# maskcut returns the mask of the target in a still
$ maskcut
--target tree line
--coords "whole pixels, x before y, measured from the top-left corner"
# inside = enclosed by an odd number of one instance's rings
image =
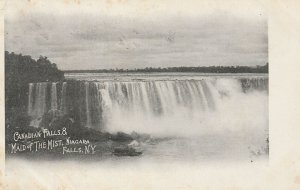
[[[64,79],[64,72],[59,70],[58,69],[55,63],[53,63],[45,56],[41,56],[36,60],[27,55],[17,54],[11,52],[5,51],[5,98],[6,108],[17,107],[21,105],[25,106],[28,88],[29,83],[53,81],[59,81]]]
[[[149,67],[138,69],[117,69],[119,68],[112,69],[108,69],[86,70],[66,70],[63,72],[70,73],[128,73],[135,73],[144,72],[148,73],[153,72],[187,72],[208,73],[268,73],[268,63],[264,64],[266,65],[260,66],[258,65],[254,67],[246,66],[210,66],[188,67],[171,67],[163,68],[159,67],[157,68]]]

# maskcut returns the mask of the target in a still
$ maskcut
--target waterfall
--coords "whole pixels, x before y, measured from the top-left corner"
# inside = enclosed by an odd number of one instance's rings
[[[148,82],[106,82],[106,86],[105,90],[101,91],[102,95],[105,96],[109,95],[107,99],[102,100],[112,102],[113,106],[112,109],[115,109],[115,111],[126,110],[130,110],[131,112],[138,113],[142,111],[148,114],[156,114],[160,115],[166,114],[170,114],[180,107],[183,107],[187,109],[193,109],[204,110],[208,108],[214,109],[214,100],[211,94],[212,88],[208,85],[206,81],[152,81]],[[109,103],[103,103],[106,104],[111,104]]]
[[[33,83],[29,84],[28,113],[33,120],[41,117],[50,110],[60,110],[62,114],[67,115],[80,123],[84,126],[93,128],[98,130],[131,132],[132,131],[148,132],[169,130],[178,131],[187,131],[191,128],[198,128],[202,130],[206,128],[212,128],[224,119],[223,123],[235,126],[225,119],[229,117],[235,117],[236,113],[232,113],[233,111],[242,112],[249,119],[248,123],[252,123],[252,112],[250,108],[243,107],[242,105],[253,106],[253,111],[265,104],[260,101],[265,99],[268,89],[268,79],[264,78],[236,79],[222,79],[224,78],[212,79],[206,78],[199,80],[155,80],[133,81],[77,81],[58,83]],[[178,126],[186,126],[186,128],[178,128]],[[261,96],[260,100],[255,97]]]
[[[59,109],[57,107],[57,92],[56,83],[52,83],[51,92],[51,110],[55,110]]]
[[[34,111],[35,111],[34,115],[39,117],[43,116],[43,115],[46,111],[46,93],[47,83],[38,83],[37,87],[36,88],[36,92],[35,96],[36,98]]]
[[[260,78],[242,78],[244,79],[240,79],[242,86],[243,90],[245,91],[258,90],[262,91],[264,90],[268,90],[268,80],[264,80]]]
[[[67,82],[63,82],[61,94],[62,94],[61,97],[61,105],[60,110],[61,110],[63,114],[67,114]]]
[[[34,99],[33,97],[34,89],[34,85],[35,84],[31,83],[29,85],[28,101],[28,115],[31,116],[33,112],[33,108],[34,104],[33,105],[34,101],[33,103]]]
[[[89,87],[89,83],[87,82],[85,82],[85,96],[86,112],[86,126],[89,127],[91,126],[91,122],[90,111],[90,102]]]

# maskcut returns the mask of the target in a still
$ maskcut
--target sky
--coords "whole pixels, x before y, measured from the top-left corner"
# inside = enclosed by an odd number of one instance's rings
[[[150,67],[206,66],[233,66],[237,65],[248,66],[265,65],[268,61],[268,36],[267,17],[262,5],[244,1],[229,1],[225,4],[220,1],[194,1],[190,0],[182,1],[176,0],[170,1],[166,0],[156,1],[144,0],[134,1],[126,0],[86,1],[72,0],[42,1],[34,0],[20,1],[12,0],[6,2],[5,13],[5,51],[20,53],[31,56],[36,59],[41,55],[46,56],[62,70],[123,68],[127,69]]]

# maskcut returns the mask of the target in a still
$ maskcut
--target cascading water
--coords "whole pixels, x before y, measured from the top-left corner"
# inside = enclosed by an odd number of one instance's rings
[[[58,109],[57,104],[57,92],[56,83],[52,83],[51,90],[51,110],[56,110]]]
[[[162,134],[167,132],[169,134],[192,134],[209,130],[218,130],[222,128],[226,130],[239,130],[243,127],[247,126],[254,127],[262,126],[267,127],[267,104],[268,82],[268,78],[244,78],[240,79],[234,78],[206,78],[198,80],[158,80],[132,81],[72,81],[60,83],[29,83],[28,113],[32,118],[33,121],[40,119],[43,115],[51,110],[57,110],[63,115],[67,115],[75,120],[80,122],[83,126],[90,127],[99,130],[113,132],[119,131],[128,132],[134,131],[155,134]],[[38,126],[38,123],[32,121],[32,125]]]
[[[33,95],[34,91],[34,84],[30,83],[29,85],[29,89],[28,102],[28,115],[32,115],[33,109],[33,103],[34,99]]]
[[[89,83],[87,82],[85,82],[85,94],[86,92],[85,97],[86,113],[86,119],[87,117],[86,122],[86,126],[90,127],[91,123],[90,112],[90,108],[89,108],[90,106],[89,101],[90,103],[89,98],[90,97],[89,90]]]
[[[34,111],[32,112],[34,115],[41,116],[46,112],[46,93],[47,83],[38,83],[36,87],[35,98]]]
[[[64,113],[62,114],[67,114],[67,98],[66,100],[67,96],[66,98],[67,94],[67,82],[63,82],[61,94],[61,101],[60,110]]]

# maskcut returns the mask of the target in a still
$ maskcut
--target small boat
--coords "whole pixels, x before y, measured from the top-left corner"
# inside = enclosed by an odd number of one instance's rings
[[[142,152],[135,149],[131,147],[116,147],[113,152],[114,155],[117,156],[138,156],[142,154]]]

